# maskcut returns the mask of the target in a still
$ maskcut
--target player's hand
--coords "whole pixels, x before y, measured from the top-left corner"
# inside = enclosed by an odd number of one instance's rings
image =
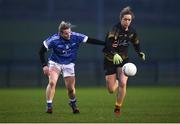
[[[142,52],[140,52],[139,55],[141,59],[145,61],[145,54]]]
[[[49,70],[48,66],[44,66],[43,69],[44,75],[49,76]]]
[[[113,59],[113,63],[117,65],[118,64],[122,63],[123,60],[121,56],[120,55],[116,53],[115,55],[114,53]]]

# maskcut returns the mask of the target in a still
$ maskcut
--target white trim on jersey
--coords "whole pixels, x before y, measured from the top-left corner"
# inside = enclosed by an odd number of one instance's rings
[[[59,39],[59,35],[57,34],[55,34],[51,37],[50,37],[44,41],[43,42],[44,45],[47,49],[48,50],[50,49],[48,47],[51,41]]]
[[[88,36],[85,36],[83,42],[86,43],[88,39]]]
[[[44,46],[48,49],[48,45],[47,45],[46,41],[43,41]]]

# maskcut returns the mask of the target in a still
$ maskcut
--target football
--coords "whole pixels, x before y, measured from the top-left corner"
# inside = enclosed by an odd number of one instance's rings
[[[127,76],[135,76],[137,71],[137,68],[135,64],[131,63],[127,63],[123,65],[122,69],[123,73]]]

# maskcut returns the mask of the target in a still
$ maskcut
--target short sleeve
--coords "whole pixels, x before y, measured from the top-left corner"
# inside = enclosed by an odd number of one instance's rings
[[[78,41],[81,42],[87,42],[88,36],[84,35],[85,34],[77,33],[73,32],[72,34],[76,36]]]
[[[59,38],[57,37],[59,36],[55,35],[53,36],[48,38],[44,41],[43,42],[44,46],[48,49],[51,49],[53,46],[53,41]]]

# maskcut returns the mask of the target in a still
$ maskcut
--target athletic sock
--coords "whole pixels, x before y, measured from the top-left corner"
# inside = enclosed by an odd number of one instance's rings
[[[122,105],[122,103],[120,103],[116,102],[115,105],[115,106],[120,108]]]
[[[48,100],[47,102],[47,106],[48,108],[52,108],[52,100]]]
[[[77,101],[75,97],[74,99],[70,99],[69,102],[71,106],[76,107],[76,103]]]

